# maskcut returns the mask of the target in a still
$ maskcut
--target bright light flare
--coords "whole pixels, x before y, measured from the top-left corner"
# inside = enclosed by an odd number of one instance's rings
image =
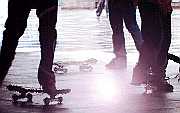
[[[95,81],[94,86],[96,90],[96,94],[94,95],[98,96],[95,98],[99,98],[104,100],[109,101],[115,98],[117,95],[119,89],[117,87],[116,80],[113,80],[115,79],[108,77],[108,78],[106,77],[102,77],[104,78],[100,78],[94,81],[94,83]]]

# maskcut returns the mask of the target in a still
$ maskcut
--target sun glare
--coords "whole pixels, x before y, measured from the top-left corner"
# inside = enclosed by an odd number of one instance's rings
[[[94,85],[96,89],[96,94],[97,98],[98,98],[108,101],[114,99],[117,94],[118,89],[117,88],[116,80],[112,79],[114,78],[106,77],[108,78],[104,77],[96,80]]]

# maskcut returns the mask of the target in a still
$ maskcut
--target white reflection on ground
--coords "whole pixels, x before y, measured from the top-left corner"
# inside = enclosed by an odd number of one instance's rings
[[[117,95],[117,90],[118,90],[116,82],[113,78],[107,77],[105,77],[101,79],[96,79],[98,80],[94,81],[95,83],[96,93],[98,98],[100,98],[104,100],[108,100],[106,101],[111,100]]]
[[[104,101],[112,102],[113,101],[115,102],[117,100],[114,100],[118,97],[119,99],[123,97],[124,93],[126,92],[125,90],[127,86],[125,85],[129,83],[128,82],[126,79],[126,76],[124,72],[122,71],[114,72],[116,71],[105,70],[104,75],[96,78],[93,82],[93,87],[94,85],[95,91],[96,97],[95,97],[97,100]]]

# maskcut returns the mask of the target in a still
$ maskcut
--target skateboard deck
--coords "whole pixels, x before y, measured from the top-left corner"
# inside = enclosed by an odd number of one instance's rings
[[[30,88],[26,88],[25,86],[25,88],[21,86],[12,85],[8,85],[7,88],[10,91],[17,92],[20,94],[13,94],[12,97],[12,102],[15,103],[19,103],[17,102],[21,100],[19,99],[27,98],[27,102],[29,103],[33,103],[32,98],[33,100],[33,95],[32,95],[33,93],[40,94],[47,93],[42,89]],[[58,95],[61,95],[66,94],[71,92],[71,89],[58,89],[57,92],[56,96],[54,98],[48,97],[47,97],[43,99],[44,105],[50,105],[48,104],[55,102],[56,100],[57,104],[61,104],[63,100],[63,97]]]
[[[97,63],[97,60],[93,58],[91,58],[86,60],[80,61],[58,61],[53,63],[53,70],[55,73],[59,73],[63,74],[68,72],[69,68],[68,70],[68,66],[72,66],[72,65],[76,66],[74,65],[78,66],[80,71],[83,72],[89,72],[93,70],[93,65]]]

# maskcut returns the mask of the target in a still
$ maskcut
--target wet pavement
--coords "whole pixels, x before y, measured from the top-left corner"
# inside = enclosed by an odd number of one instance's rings
[[[57,22],[58,37],[58,41],[55,56],[55,61],[81,61],[90,58],[94,58],[98,60],[97,64],[93,65],[93,69],[92,72],[81,72],[77,65],[70,66],[67,74],[56,74],[57,88],[70,88],[72,91],[68,94],[63,96],[64,100],[61,105],[49,106],[43,106],[42,100],[46,95],[35,94],[33,101],[39,103],[36,105],[13,105],[10,98],[13,92],[7,91],[6,86],[10,84],[20,85],[26,87],[33,87],[38,88],[39,86],[37,79],[37,70],[40,57],[37,28],[38,26],[37,19],[35,15],[35,11],[31,12],[28,22],[28,26],[23,36],[20,41],[17,51],[16,57],[10,70],[0,90],[0,113],[180,113],[180,83],[178,83],[176,78],[169,80],[174,87],[174,92],[170,93],[166,93],[147,95],[144,94],[144,88],[141,86],[132,86],[130,83],[132,73],[132,69],[136,62],[138,57],[138,54],[136,50],[132,38],[125,28],[126,43],[128,62],[128,67],[127,71],[114,71],[106,70],[104,66],[106,64],[110,61],[113,56],[112,51],[111,35],[112,33],[110,28],[108,19],[105,13],[98,19],[95,14],[95,10],[59,10],[58,23]],[[172,35],[173,37],[170,52],[179,56],[180,50],[180,38],[179,40],[180,32],[180,9],[175,9],[172,15]],[[167,75],[171,77],[175,76],[178,72],[179,65],[170,61],[167,70]],[[4,16],[0,20],[1,30],[3,29]],[[137,14],[138,23],[140,24],[139,14]]]

